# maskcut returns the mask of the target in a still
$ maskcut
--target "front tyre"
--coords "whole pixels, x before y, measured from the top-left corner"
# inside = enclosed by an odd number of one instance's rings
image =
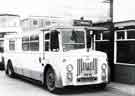
[[[56,92],[57,88],[56,87],[56,75],[53,69],[52,68],[48,68],[47,73],[46,71],[46,76],[45,80],[46,78],[45,82],[46,80],[46,85],[47,89],[51,92]]]

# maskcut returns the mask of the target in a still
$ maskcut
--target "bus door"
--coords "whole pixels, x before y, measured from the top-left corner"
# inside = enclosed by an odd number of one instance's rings
[[[52,32],[47,31],[49,32],[44,32],[44,49],[43,47],[44,51],[43,58],[44,58],[45,64],[49,64],[56,61],[53,59],[56,59],[58,56],[60,48],[59,47],[59,32],[55,30],[50,31]]]
[[[42,36],[39,34],[31,34],[27,36],[24,36],[22,42],[23,52],[22,57],[21,55],[23,61],[22,64],[23,70],[23,74],[24,76],[28,76],[29,77],[37,80],[41,80],[42,67],[40,59],[41,59],[42,53],[41,47],[42,43],[42,40],[40,40]]]
[[[30,45],[31,49],[30,47],[31,51],[31,55],[32,53],[31,58],[31,62],[29,67],[32,67],[30,68],[31,70],[31,77],[37,80],[43,80],[43,75],[42,77],[44,68],[42,61],[43,63],[43,46],[42,48],[43,44],[43,34],[41,33],[42,34],[34,35],[32,36],[34,37],[30,36],[30,40],[32,40]]]

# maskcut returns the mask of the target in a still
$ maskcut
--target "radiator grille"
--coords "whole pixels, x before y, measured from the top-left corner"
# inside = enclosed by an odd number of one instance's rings
[[[97,74],[97,62],[98,62],[96,58],[93,58],[93,60],[88,62],[83,61],[83,60],[84,59],[80,58],[78,59],[77,60],[77,76],[79,76],[83,71],[87,71],[91,73]]]

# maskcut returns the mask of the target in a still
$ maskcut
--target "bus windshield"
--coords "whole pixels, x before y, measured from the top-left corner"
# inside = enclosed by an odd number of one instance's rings
[[[85,34],[84,36],[85,32],[83,31],[79,31],[69,30],[66,30],[62,31],[62,40],[63,50],[66,51],[77,49],[80,49],[85,48]]]

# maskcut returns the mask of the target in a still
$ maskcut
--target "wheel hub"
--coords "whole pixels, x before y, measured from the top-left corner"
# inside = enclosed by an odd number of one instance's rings
[[[54,73],[50,72],[48,73],[47,84],[49,88],[54,88],[55,86],[55,80]]]

